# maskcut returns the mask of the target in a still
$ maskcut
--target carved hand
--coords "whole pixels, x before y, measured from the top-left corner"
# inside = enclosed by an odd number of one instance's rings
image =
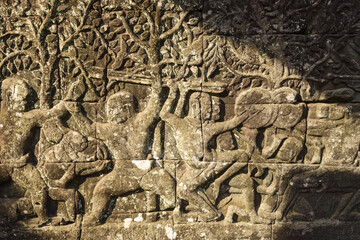
[[[72,114],[75,113],[79,113],[80,111],[79,107],[77,102],[74,102],[64,101],[65,106],[68,111]]]
[[[83,80],[79,80],[73,83],[72,83],[68,90],[67,94],[64,99],[64,100],[71,101],[77,101],[85,92],[85,86]]]
[[[190,84],[191,83],[182,81],[177,84],[177,85],[180,92],[180,95],[184,96],[185,95],[186,95],[190,88]]]
[[[168,86],[170,90],[169,95],[169,97],[176,97],[176,93],[177,93],[178,86],[174,80],[170,80],[168,83]]]
[[[65,183],[60,179],[58,180],[49,180],[49,182],[48,182],[50,187],[63,188],[65,188],[66,183]]]

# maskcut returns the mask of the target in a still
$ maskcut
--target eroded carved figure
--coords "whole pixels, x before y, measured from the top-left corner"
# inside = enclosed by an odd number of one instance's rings
[[[40,224],[46,223],[49,218],[46,211],[46,185],[39,172],[34,165],[34,158],[33,151],[36,129],[42,126],[48,117],[60,117],[67,113],[63,101],[50,110],[29,110],[29,105],[32,99],[30,86],[23,80],[15,78],[9,78],[2,82],[2,95],[3,99],[1,111],[1,118],[2,136],[0,141],[1,151],[0,150],[2,164],[6,164],[7,173],[15,183],[28,190],[30,194],[33,207],[39,218]]]
[[[80,129],[84,135],[96,137],[98,139],[104,141],[109,148],[114,164],[114,169],[97,183],[93,195],[93,204],[91,213],[85,216],[84,224],[99,224],[101,218],[107,210],[111,198],[141,189],[155,192],[166,197],[165,200],[170,207],[173,203],[175,194],[173,177],[163,169],[155,165],[155,162],[150,155],[149,146],[151,139],[151,134],[154,130],[155,124],[159,117],[159,113],[161,109],[161,102],[160,95],[161,87],[158,83],[154,83],[150,99],[146,108],[140,113],[135,113],[135,99],[134,95],[126,91],[121,91],[108,98],[106,105],[106,111],[108,123],[92,123],[86,116],[81,114],[79,108],[70,111]]]

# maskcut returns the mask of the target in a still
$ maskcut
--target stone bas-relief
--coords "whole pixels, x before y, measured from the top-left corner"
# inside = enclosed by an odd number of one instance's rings
[[[60,1],[25,0],[0,2],[0,84],[1,94],[0,129],[0,239],[52,239],[60,236],[69,239],[93,239],[106,236],[113,239],[280,239],[306,237],[320,239],[358,239],[360,235],[351,227],[360,221],[359,152],[359,73],[358,3],[354,1],[279,1],[269,4],[262,1],[194,1],[176,0],[108,1],[104,0]],[[323,230],[336,226],[339,232]]]

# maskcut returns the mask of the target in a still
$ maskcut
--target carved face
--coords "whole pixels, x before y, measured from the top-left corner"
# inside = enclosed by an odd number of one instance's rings
[[[211,118],[213,121],[217,121],[220,120],[221,116],[221,102],[219,98],[215,97],[213,97],[212,100],[212,114]]]
[[[200,94],[198,93],[192,93],[189,100],[189,116],[194,117],[192,118],[200,119],[201,108],[200,103]]]
[[[58,118],[53,118],[48,120],[43,124],[42,130],[47,141],[53,144],[59,143],[63,137],[67,130],[66,129],[62,124]]]
[[[217,147],[218,151],[230,151],[235,149],[236,147],[232,136],[230,132],[226,132],[224,133],[219,135],[216,140],[217,140]]]
[[[117,124],[122,123],[126,121],[132,117],[135,113],[135,108],[134,97],[131,93],[124,91],[122,91],[110,97],[106,105],[106,108],[107,118],[109,122]]]
[[[200,119],[200,115],[201,117],[202,122],[208,121],[212,119],[212,109],[210,95],[206,94],[194,93],[190,96],[189,102],[190,106],[189,113],[189,115],[193,117],[194,118]]]
[[[209,121],[212,119],[212,111],[211,100],[210,95],[206,93],[202,93],[201,96],[200,100],[201,104],[201,110],[202,122]]]
[[[76,131],[72,131],[68,133],[67,133],[65,138],[64,139],[64,143],[70,145],[73,151],[78,152],[80,152],[86,149],[88,145],[88,143],[87,138],[79,133],[75,132]]]
[[[30,91],[28,86],[24,83],[20,84],[14,84],[9,86],[6,91],[6,94],[8,102],[8,110],[11,110],[15,112],[24,112],[27,110],[28,106],[28,99],[30,95]]]
[[[201,112],[202,120],[203,122],[208,121],[210,121],[212,118],[211,104],[207,103],[208,104],[201,104]]]

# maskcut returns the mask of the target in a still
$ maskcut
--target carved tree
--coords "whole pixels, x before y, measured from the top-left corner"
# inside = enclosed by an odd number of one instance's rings
[[[2,15],[5,25],[0,36],[0,50],[2,58],[0,64],[1,78],[5,78],[11,74],[25,70],[30,70],[32,75],[37,72],[39,76],[40,83],[39,96],[41,108],[48,108],[51,104],[51,100],[59,97],[59,90],[68,86],[74,79],[69,83],[62,83],[62,78],[65,76],[60,74],[59,65],[60,61],[67,61],[67,65],[66,74],[72,74],[76,79],[79,75],[88,80],[88,72],[79,58],[78,47],[80,50],[79,40],[82,36],[81,33],[90,29],[87,23],[91,24],[91,20],[94,15],[92,12],[96,11],[96,0],[72,1],[64,1],[60,0],[44,1],[40,0],[38,1],[23,1],[18,3],[13,11],[4,11]],[[2,9],[11,9],[10,5]],[[97,37],[102,38],[99,34]]]
[[[99,28],[108,29],[110,33],[105,32],[105,38],[109,40],[109,48],[115,53],[108,68],[113,72],[109,73],[110,81],[108,85],[108,89],[112,87],[114,82],[123,81],[127,81],[150,85],[152,79],[160,83],[164,78],[175,79],[192,76],[197,78],[199,75],[198,65],[202,62],[201,58],[202,44],[201,31],[199,25],[200,14],[184,11],[180,12],[170,11],[177,6],[173,1],[158,0],[160,1],[142,1],[138,2],[130,1],[121,2],[116,5],[107,5],[104,9],[109,10],[103,14],[104,24]],[[131,69],[132,79],[128,78],[129,69]]]
[[[282,47],[281,43],[272,44],[277,46],[267,52],[263,51],[256,46],[254,42],[234,38],[219,36],[209,36],[204,47],[204,63],[206,71],[207,80],[217,82],[221,81],[228,84],[229,90],[233,93],[237,92],[241,89],[256,87],[274,88],[289,87],[299,88],[304,84],[304,80],[299,72],[287,65],[287,61],[284,56],[277,54],[273,57],[269,54],[280,53],[277,48]],[[264,46],[271,45],[268,43],[263,43]]]

